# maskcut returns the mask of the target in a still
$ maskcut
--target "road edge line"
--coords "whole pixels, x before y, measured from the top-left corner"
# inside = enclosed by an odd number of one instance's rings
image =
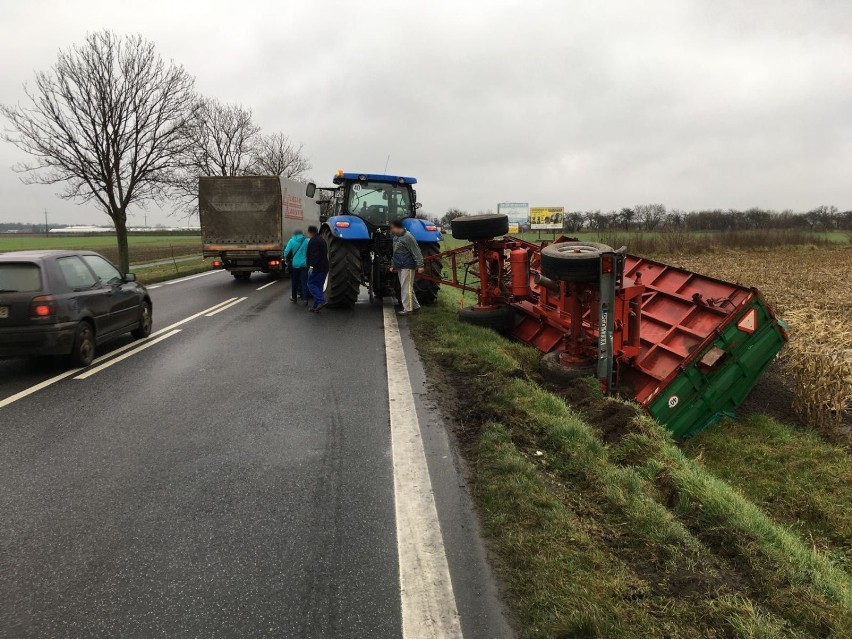
[[[386,304],[383,308],[393,471],[403,639],[450,639],[463,637],[460,621],[434,498],[401,336],[392,304]]]

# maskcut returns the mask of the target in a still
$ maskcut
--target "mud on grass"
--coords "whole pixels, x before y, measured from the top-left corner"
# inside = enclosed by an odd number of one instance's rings
[[[470,472],[474,495],[522,637],[846,637],[852,627],[852,591],[848,574],[797,535],[772,521],[764,512],[677,448],[663,429],[646,418],[637,418],[635,407],[603,398],[588,384],[560,390],[561,397],[543,388],[537,373],[538,353],[480,328],[459,324],[454,317],[459,298],[442,293],[442,301],[411,319],[414,335],[432,383],[436,384]]]

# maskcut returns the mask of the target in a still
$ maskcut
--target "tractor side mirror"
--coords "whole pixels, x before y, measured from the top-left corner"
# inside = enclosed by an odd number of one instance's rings
[[[316,192],[316,184],[312,182],[307,183],[306,192],[306,196],[309,198],[313,198]]]
[[[422,203],[418,202],[415,205],[415,209],[421,209],[422,207]]]

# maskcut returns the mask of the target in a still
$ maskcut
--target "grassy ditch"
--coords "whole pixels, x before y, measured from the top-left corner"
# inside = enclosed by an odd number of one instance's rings
[[[826,543],[814,544],[803,528],[735,485],[749,481],[742,466],[751,463],[749,457],[734,455],[726,463],[738,469],[726,482],[711,461],[715,447],[682,450],[659,425],[639,414],[632,405],[602,397],[595,387],[582,379],[569,388],[546,388],[537,371],[536,351],[455,319],[460,299],[454,291],[443,291],[439,303],[411,318],[413,332],[435,388],[447,400],[459,443],[468,461],[474,493],[520,633],[526,637],[852,637],[852,583],[840,555],[820,549],[843,543],[843,535],[812,528]],[[790,477],[774,476],[779,491]],[[719,466],[725,466],[724,452],[719,453]]]

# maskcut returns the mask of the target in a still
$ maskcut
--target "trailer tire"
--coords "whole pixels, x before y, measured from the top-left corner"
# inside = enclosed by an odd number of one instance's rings
[[[431,304],[437,300],[440,287],[440,283],[415,277],[414,284],[414,291],[418,301],[421,304]],[[439,243],[419,243],[422,255],[425,257],[436,255],[441,252]],[[434,260],[425,264],[425,270],[431,275],[437,277],[441,277],[442,271],[442,264],[440,260]]]
[[[585,365],[574,367],[565,366],[560,363],[559,358],[564,351],[558,350],[543,355],[540,359],[539,368],[544,378],[548,381],[560,383],[563,382],[569,382],[580,378],[592,376],[596,375],[597,369],[594,363],[590,363]]]
[[[334,237],[328,230],[324,229],[323,236],[328,246],[329,271],[324,292],[327,306],[335,308],[348,308],[354,306],[359,295],[362,278],[362,269],[360,247],[358,243]]]
[[[507,234],[509,230],[508,216],[504,214],[482,214],[459,217],[451,221],[451,230],[454,238],[474,241],[478,240],[489,239]]]
[[[462,308],[458,314],[459,320],[474,325],[492,329],[502,334],[507,334],[514,328],[516,319],[516,313],[514,307],[507,305],[502,305],[492,309],[485,309],[477,310],[474,306]]]
[[[591,242],[570,241],[551,244],[542,249],[540,258],[542,274],[551,280],[573,282],[592,282],[597,281],[600,275],[601,254],[614,250],[609,245]]]

